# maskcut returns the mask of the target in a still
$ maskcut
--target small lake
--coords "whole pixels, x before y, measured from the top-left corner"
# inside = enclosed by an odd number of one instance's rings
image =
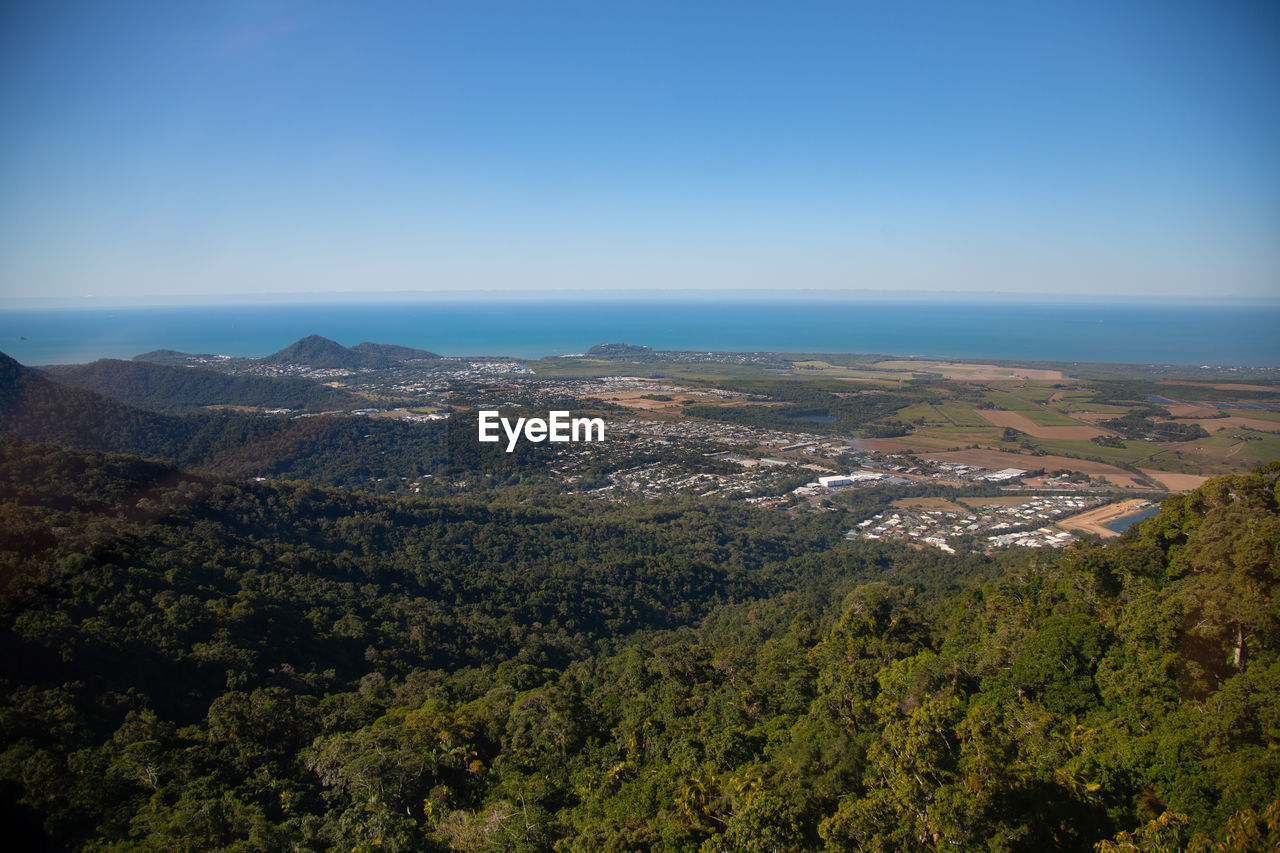
[[[817,423],[833,423],[836,417],[829,415],[805,415],[795,418],[798,420]]]
[[[1152,517],[1156,515],[1160,512],[1161,506],[1157,504],[1131,515],[1120,518],[1102,525],[1104,527],[1117,533],[1122,533],[1135,523]]]

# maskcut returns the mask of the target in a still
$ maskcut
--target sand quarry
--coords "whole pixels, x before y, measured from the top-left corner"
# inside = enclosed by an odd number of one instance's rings
[[[1070,530],[1077,530],[1094,534],[1104,539],[1118,537],[1120,534],[1102,525],[1135,513],[1147,506],[1150,502],[1139,499],[1131,499],[1118,503],[1099,507],[1057,522],[1058,526]]]

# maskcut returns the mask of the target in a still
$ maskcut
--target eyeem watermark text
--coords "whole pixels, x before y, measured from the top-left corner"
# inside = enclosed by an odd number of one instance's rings
[[[557,442],[604,441],[604,422],[602,418],[570,418],[570,412],[566,410],[549,411],[547,419],[537,418],[517,418],[514,423],[498,414],[498,410],[480,410],[478,414],[478,441],[483,442],[500,442],[499,426],[505,432],[508,442],[505,452],[512,452],[521,436],[526,440],[537,443],[544,441]]]

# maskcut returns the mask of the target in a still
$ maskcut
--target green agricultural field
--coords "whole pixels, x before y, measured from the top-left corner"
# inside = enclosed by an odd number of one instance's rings
[[[1046,403],[1054,394],[1058,393],[1059,389],[1044,385],[1027,385],[1012,392],[1025,399],[1038,403]]]
[[[1068,409],[1072,411],[1089,412],[1109,414],[1115,414],[1117,417],[1122,416],[1130,411],[1131,407],[1103,403],[1087,402],[1077,403],[1072,400]]]
[[[1027,417],[1034,422],[1042,426],[1078,426],[1082,423],[1050,409],[1041,408],[1031,412],[1023,412]]]
[[[933,408],[943,417],[958,427],[971,427],[990,428],[991,424],[979,415],[970,404],[955,402],[947,402],[945,403],[935,404]]]
[[[1079,426],[1080,422],[1071,419],[1057,412],[1014,395],[1000,392],[990,392],[984,397],[999,407],[1022,415],[1034,423],[1043,426]]]
[[[1063,395],[1057,400],[1047,404],[1050,408],[1062,412],[1094,412],[1115,414],[1119,416],[1129,412],[1129,407],[1097,402],[1097,394],[1095,390],[1087,388],[1079,388],[1059,392]]]
[[[1142,463],[1164,450],[1168,445],[1126,440],[1124,448],[1116,448],[1101,446],[1087,440],[1045,439],[1028,436],[1025,441],[1037,450],[1041,450],[1049,454],[1102,460],[1110,464],[1133,465]]]
[[[906,374],[894,371],[887,371],[868,368],[858,368],[836,365],[824,361],[814,360],[793,362],[793,368],[791,372],[800,377],[819,376],[824,378],[853,379],[890,383],[895,382],[902,378],[911,378]]]
[[[1096,397],[1096,393],[1093,389],[1076,387],[1069,389],[1057,389],[1061,395],[1060,402],[1078,404],[1088,402]]]
[[[941,414],[934,405],[927,403],[914,404],[897,411],[894,416],[900,419],[913,422],[918,419],[922,419],[927,423],[939,424],[948,422],[948,419]]]
[[[1190,442],[1160,445],[1161,449],[1150,460],[1139,463],[1144,467],[1209,476],[1218,475],[1225,471],[1241,472],[1271,461],[1280,461],[1280,434],[1232,430],[1221,432],[1209,437]],[[1234,435],[1248,435],[1250,440],[1241,442]]]
[[[1035,402],[1017,394],[1008,391],[992,390],[984,394],[984,399],[1003,409],[1027,413],[1040,410]]]
[[[967,367],[973,366],[963,363],[940,362],[928,361],[891,360],[878,362],[875,366],[879,369],[894,371],[942,374],[947,367],[962,371]],[[1013,370],[1009,368],[995,368],[991,371],[997,375],[1012,376]]]
[[[1223,411],[1229,415],[1244,417],[1280,423],[1280,412],[1263,410],[1245,409],[1223,409]]]
[[[1211,448],[1228,449],[1242,442],[1234,436],[1241,435],[1264,435],[1264,433],[1256,433],[1239,429],[1227,429],[1215,433],[1207,437],[1186,443],[1190,446]]]
[[[765,377],[801,381],[788,373],[752,365],[709,363],[631,362],[617,360],[549,357],[522,362],[539,376],[549,378],[593,378],[622,375],[653,378],[680,379],[711,384],[729,381],[758,380]]]
[[[1280,460],[1280,434],[1255,431],[1230,429],[1219,432],[1207,438],[1188,443],[1199,447],[1210,448],[1220,451],[1224,457],[1248,460],[1253,464],[1260,464],[1267,461]],[[1248,436],[1249,440],[1241,442],[1236,435]]]
[[[1250,436],[1252,440],[1245,442],[1233,458],[1245,459],[1250,465],[1261,464],[1272,461],[1280,461],[1280,434],[1273,433],[1251,432],[1246,434]]]

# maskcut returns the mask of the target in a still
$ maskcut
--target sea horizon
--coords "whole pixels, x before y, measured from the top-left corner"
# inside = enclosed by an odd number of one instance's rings
[[[666,350],[725,352],[864,353],[932,358],[1257,367],[1280,367],[1280,306],[1012,300],[754,298],[732,299],[692,296],[685,298],[538,299],[513,296],[509,299],[286,302],[279,303],[0,309],[0,350],[26,365],[82,363],[104,358],[128,359],[157,349],[246,357],[266,356],[314,333],[348,346],[365,341],[412,346],[448,356],[505,356],[527,358],[581,353],[597,343],[628,343]]]

